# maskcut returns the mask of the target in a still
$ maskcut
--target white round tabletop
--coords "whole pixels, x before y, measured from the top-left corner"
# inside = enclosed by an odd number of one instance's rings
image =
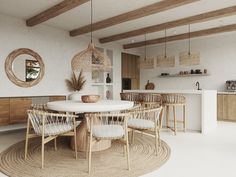
[[[64,101],[57,101],[49,102],[47,103],[47,107],[52,110],[70,112],[101,112],[116,111],[128,109],[133,107],[134,103],[135,102],[130,101],[116,100],[101,100],[95,103],[84,103],[81,101],[77,101],[68,100]]]

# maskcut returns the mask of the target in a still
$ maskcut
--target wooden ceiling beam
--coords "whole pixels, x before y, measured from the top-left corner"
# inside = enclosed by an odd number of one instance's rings
[[[95,23],[93,25],[93,31],[99,30],[105,28],[115,25],[132,20],[134,20],[140,18],[157,13],[171,9],[187,4],[195,2],[200,0],[164,0],[141,8],[128,12],[109,18]],[[70,36],[75,36],[83,34],[90,32],[90,25],[87,25],[70,31]]]
[[[190,38],[194,38],[199,37],[211,35],[220,33],[236,31],[236,24],[231,24],[233,25],[228,25],[226,26],[213,28],[201,30],[199,31],[195,31],[190,33]],[[147,46],[148,45],[151,45],[163,43],[165,42],[165,37],[161,38],[159,38],[145,41],[141,41],[141,42],[127,44],[123,45],[124,50],[125,49],[136,48],[140,47],[145,46],[145,42]],[[181,40],[188,39],[189,37],[189,33],[185,33],[183,34],[182,34],[166,37],[166,41],[169,42]]]
[[[65,0],[60,3],[42,12],[27,20],[26,21],[26,25],[31,27],[46,21],[59,15],[68,11],[85,3],[89,1],[90,0]]]
[[[231,6],[233,7],[229,7],[201,14],[184,18],[177,20],[160,24],[147,27],[131,31],[114,35],[102,38],[99,40],[101,43],[105,43],[123,39],[146,34],[160,31],[180,26],[191,24],[208,21],[211,20],[236,14],[236,6]]]

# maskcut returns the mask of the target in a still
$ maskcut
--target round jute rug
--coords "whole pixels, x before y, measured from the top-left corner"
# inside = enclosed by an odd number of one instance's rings
[[[154,138],[143,135],[136,134],[134,143],[130,147],[130,159],[131,169],[129,172],[127,169],[126,159],[123,153],[123,146],[117,142],[113,142],[111,148],[104,151],[92,153],[92,171],[90,176],[87,172],[88,167],[87,166],[88,162],[85,157],[85,153],[81,152],[78,153],[78,159],[75,159],[74,151],[69,148],[69,141],[64,140],[58,142],[58,151],[54,150],[53,144],[47,144],[45,148],[45,164],[44,169],[41,169],[41,150],[40,139],[31,140],[29,144],[29,151],[27,161],[24,160],[24,142],[20,142],[10,147],[0,154],[0,171],[11,177],[82,177],[86,176],[103,177],[131,177],[143,175],[157,169],[169,159],[170,155],[170,148],[163,140],[161,143],[161,147],[159,148],[157,157],[155,154]]]

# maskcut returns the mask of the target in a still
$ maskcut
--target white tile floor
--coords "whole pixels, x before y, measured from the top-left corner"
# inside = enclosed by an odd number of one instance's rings
[[[201,177],[199,176],[206,177],[210,176],[219,177],[225,176],[230,177],[235,177],[236,175],[235,171],[236,163],[236,123],[220,122],[217,129],[207,135],[203,135],[199,133],[180,133],[176,136],[169,132],[162,132],[161,136],[163,140],[167,142],[171,148],[171,156],[168,162],[158,170],[151,173],[143,176],[144,177]],[[0,135],[0,151],[2,151],[9,146],[23,139],[24,139],[24,133],[18,133],[9,133]],[[0,173],[0,177],[4,177],[6,176]]]

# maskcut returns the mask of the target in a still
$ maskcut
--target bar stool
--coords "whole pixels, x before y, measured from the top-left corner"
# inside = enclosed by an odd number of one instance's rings
[[[162,96],[160,94],[152,93],[140,93],[140,97],[141,105],[144,107],[158,107],[162,106]]]
[[[180,94],[164,94],[162,95],[163,99],[163,102],[166,108],[166,127],[173,131],[174,131],[175,135],[177,134],[177,123],[179,123],[183,125],[183,130],[185,133],[186,129],[186,100],[184,96]],[[177,120],[176,115],[176,108],[178,107],[182,107],[183,115],[182,120]],[[169,119],[170,109],[172,106],[173,108],[173,120],[171,120]],[[169,123],[172,122],[174,123],[174,126],[172,127],[169,126]]]
[[[126,93],[120,93],[120,96],[121,100],[132,101],[134,101],[135,104],[139,104],[140,102],[140,94],[138,93],[128,92],[124,92]]]

